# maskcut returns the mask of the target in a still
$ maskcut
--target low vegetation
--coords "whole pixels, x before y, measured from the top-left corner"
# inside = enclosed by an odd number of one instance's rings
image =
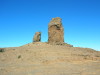
[[[4,52],[4,48],[0,48],[0,52]]]

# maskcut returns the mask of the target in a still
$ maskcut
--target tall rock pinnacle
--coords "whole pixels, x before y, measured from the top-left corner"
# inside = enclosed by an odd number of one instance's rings
[[[62,21],[60,17],[55,17],[57,18],[52,18],[52,19],[49,24],[48,29],[48,43],[53,44],[63,44],[64,42],[64,30],[62,25]]]

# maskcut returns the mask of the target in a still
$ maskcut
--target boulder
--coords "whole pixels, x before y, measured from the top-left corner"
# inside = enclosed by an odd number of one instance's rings
[[[40,42],[41,40],[41,32],[36,32],[33,39],[33,42]]]
[[[59,17],[55,17],[57,18],[52,18],[52,19],[49,24],[48,27],[48,43],[53,44],[57,44],[57,45],[65,43],[64,42],[64,30],[62,24],[62,19]]]

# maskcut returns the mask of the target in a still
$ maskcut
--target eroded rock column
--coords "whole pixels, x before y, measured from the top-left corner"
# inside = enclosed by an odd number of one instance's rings
[[[62,21],[60,17],[55,17],[57,18],[52,18],[52,19],[49,24],[48,29],[48,43],[53,44],[63,44],[64,42],[64,30],[62,25]]]
[[[41,32],[36,32],[33,38],[33,42],[40,42],[41,40]]]

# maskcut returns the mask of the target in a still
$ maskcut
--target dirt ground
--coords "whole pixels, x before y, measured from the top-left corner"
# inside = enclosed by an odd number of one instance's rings
[[[96,51],[92,49],[86,48],[73,47],[69,47],[61,45],[50,45],[46,43],[43,43],[40,42],[36,43],[31,43],[24,45],[20,47],[14,47],[4,48],[4,52],[0,52],[0,75],[100,75],[100,51]]]

